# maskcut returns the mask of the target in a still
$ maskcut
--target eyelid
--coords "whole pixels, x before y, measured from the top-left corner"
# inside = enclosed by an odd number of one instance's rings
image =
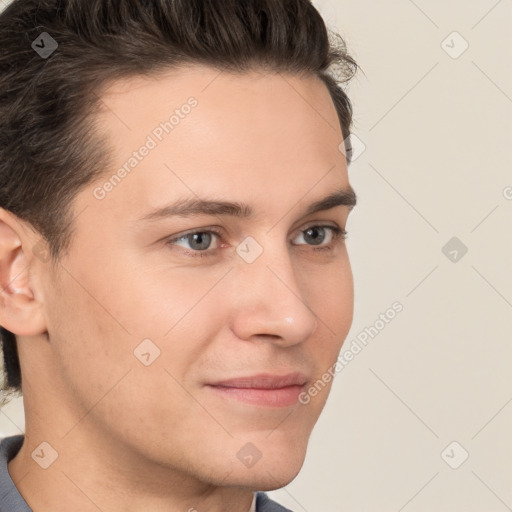
[[[199,233],[212,232],[223,240],[224,228],[216,226],[205,226],[207,227],[194,228],[176,235],[172,235],[169,237],[165,237],[164,242],[172,242],[193,234]],[[328,227],[340,230],[341,234],[346,234],[348,233],[335,222],[332,221],[321,221],[317,220],[315,221],[311,221],[293,231],[294,237],[312,227]],[[332,224],[327,223],[332,222]]]
[[[310,252],[317,254],[322,252],[327,253],[331,253],[340,245],[345,242],[348,232],[337,224],[332,225],[323,223],[320,220],[306,225],[301,228],[294,237],[302,234],[312,227],[327,228],[331,230],[331,234],[332,240],[327,244],[321,244],[318,246],[306,244],[295,244],[299,247],[308,247]],[[181,248],[181,254],[186,257],[203,259],[204,258],[215,257],[222,246],[224,239],[222,229],[217,227],[207,227],[203,228],[197,228],[169,238],[164,240],[166,246],[173,246],[175,242],[197,233],[212,233],[219,238],[220,246],[213,249],[209,248],[202,251]]]
[[[297,228],[296,232],[302,232],[310,228],[311,227],[329,227],[343,229],[336,222],[332,221],[322,221],[314,220],[316,221],[312,221],[308,222],[304,225],[299,228]]]

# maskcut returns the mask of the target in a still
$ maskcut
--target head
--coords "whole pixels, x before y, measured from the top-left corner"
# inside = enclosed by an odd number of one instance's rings
[[[27,432],[52,428],[58,437],[94,435],[142,459],[195,475],[202,480],[265,489],[279,488],[295,477],[303,462],[310,433],[326,402],[332,381],[306,404],[272,408],[233,399],[209,385],[223,380],[256,374],[302,372],[309,387],[333,366],[353,320],[353,282],[346,244],[336,230],[345,228],[355,197],[348,181],[348,142],[352,121],[352,106],[343,88],[357,68],[340,37],[329,33],[322,18],[308,0],[218,0],[123,0],[115,4],[102,0],[16,0],[0,15],[0,318],[5,374],[4,391],[23,392]],[[31,43],[50,47],[44,32],[59,44],[55,50],[43,58]],[[337,196],[313,213],[309,208],[337,191]],[[244,464],[246,451],[259,463]]]

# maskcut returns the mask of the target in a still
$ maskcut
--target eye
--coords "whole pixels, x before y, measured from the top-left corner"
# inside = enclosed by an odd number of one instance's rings
[[[184,251],[186,255],[193,257],[202,257],[213,256],[215,251],[218,247],[212,249],[210,248],[212,241],[215,237],[222,241],[222,234],[220,230],[209,228],[190,232],[168,239],[165,243],[172,246],[182,243],[186,244],[183,249],[190,249]],[[294,239],[300,238],[304,239],[306,243],[299,243],[295,245],[311,245],[313,251],[328,250],[333,250],[334,246],[346,239],[347,232],[338,226],[326,225],[313,225],[301,231],[300,235]],[[330,233],[328,237],[325,232]],[[327,243],[324,242],[327,236]]]
[[[186,253],[191,255],[194,257],[202,257],[211,255],[211,251],[205,252],[209,249],[213,237],[217,237],[221,240],[221,234],[218,230],[208,229],[210,230],[196,231],[192,232],[169,239],[166,243],[170,245],[178,245],[178,242],[182,241],[187,244],[192,251],[186,251]]]
[[[318,248],[313,250],[332,250],[333,242],[337,242],[345,239],[347,234],[346,231],[337,226],[325,225],[313,225],[302,231],[299,237],[309,241],[314,246],[321,246]],[[331,233],[328,237],[328,243],[324,244],[326,230]],[[303,245],[302,243],[297,245]]]

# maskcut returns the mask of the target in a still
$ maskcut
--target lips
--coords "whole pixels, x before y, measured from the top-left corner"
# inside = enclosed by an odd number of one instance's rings
[[[233,400],[245,403],[254,406],[278,408],[279,407],[289,407],[297,404],[299,396],[308,380],[308,377],[302,373],[297,372],[284,375],[261,374],[245,377],[234,378],[220,381],[207,385],[207,388],[214,392],[215,396],[228,401],[229,404]]]
[[[302,386],[308,381],[308,377],[304,373],[296,372],[284,375],[260,374],[246,377],[242,377],[225,380],[209,384],[209,385],[214,386],[234,388],[270,389],[277,389],[292,386]]]

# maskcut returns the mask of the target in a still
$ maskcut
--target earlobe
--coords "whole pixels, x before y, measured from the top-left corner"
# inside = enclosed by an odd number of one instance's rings
[[[27,258],[26,252],[31,242],[18,219],[4,209],[0,208],[0,325],[15,334],[28,336],[40,334],[46,332],[46,324],[42,309],[42,305],[35,297],[43,294],[34,294],[33,289],[34,284],[30,274],[32,258]]]

